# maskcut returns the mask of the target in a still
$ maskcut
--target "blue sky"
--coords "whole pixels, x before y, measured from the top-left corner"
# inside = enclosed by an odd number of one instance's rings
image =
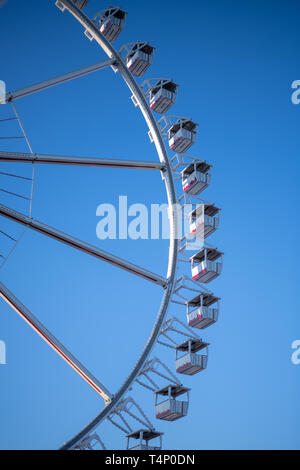
[[[291,343],[300,337],[299,302],[297,292],[299,222],[296,215],[299,198],[299,135],[300,107],[291,103],[291,83],[300,78],[298,43],[300,6],[298,1],[264,0],[191,2],[188,9],[180,2],[142,2],[124,0],[121,5],[128,13],[126,27],[115,43],[117,48],[136,39],[149,40],[156,48],[155,60],[146,77],[170,77],[180,84],[178,99],[170,114],[192,117],[199,125],[198,140],[190,153],[213,163],[212,185],[202,195],[222,208],[220,230],[208,240],[225,252],[223,275],[209,286],[222,300],[219,322],[202,333],[211,344],[208,369],[192,378],[182,377],[183,384],[192,387],[189,417],[171,424],[155,421],[153,395],[134,387],[133,395],[142,405],[156,428],[164,432],[164,449],[299,449],[299,402],[300,368],[291,363]],[[161,289],[131,275],[37,234],[28,231],[1,272],[1,280],[113,392],[122,384],[148,337],[160,303]],[[0,337],[7,344],[7,365],[0,365],[1,413],[0,445],[1,449],[26,448],[57,448],[88,422],[103,407],[103,401],[1,300]],[[147,136],[147,128],[120,76],[109,69],[18,101],[16,105],[35,152],[87,156],[152,160],[158,158]],[[37,170],[33,214],[35,218],[164,275],[167,267],[168,242],[163,240],[98,240],[96,236],[96,207],[103,202],[117,204],[119,195],[127,195],[129,203],[166,203],[164,188],[159,173],[134,170],[87,169],[40,166]],[[10,91],[106,58],[97,45],[88,41],[73,17],[54,8],[54,2],[20,2],[9,0],[0,12],[2,68],[0,77]],[[108,448],[125,448],[125,438],[107,422],[97,429]],[[23,141],[0,141],[3,150],[27,151]],[[0,124],[0,135],[20,135],[15,123]],[[30,176],[31,167],[4,165],[4,171],[9,169]],[[173,352],[156,349],[156,353],[172,367]],[[1,202],[25,211],[25,205],[5,196]],[[92,0],[87,10],[90,15],[107,5]],[[10,106],[0,106],[0,119],[12,115]],[[171,313],[185,320],[185,311],[176,307]],[[18,234],[21,229],[11,224],[10,233]],[[2,227],[8,228],[8,222],[1,220]],[[9,182],[2,178],[1,187]]]

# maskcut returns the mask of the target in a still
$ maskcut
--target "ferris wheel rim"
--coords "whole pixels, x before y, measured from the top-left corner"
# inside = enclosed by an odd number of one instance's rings
[[[177,224],[177,214],[176,210],[177,198],[173,174],[168,155],[159,127],[143,93],[140,87],[126,66],[122,57],[96,27],[88,17],[71,0],[60,0],[60,2],[72,15],[93,37],[110,59],[115,60],[118,71],[133,94],[151,133],[152,138],[160,161],[164,166],[163,177],[167,195],[169,211],[170,237],[169,254],[167,276],[167,284],[164,288],[164,291],[159,310],[151,332],[147,342],[135,365],[131,371],[123,384],[112,398],[111,402],[104,407],[101,412],[80,431],[62,446],[61,449],[65,450],[73,448],[100,424],[113,410],[128,391],[134,382],[152,351],[160,334],[161,327],[166,316],[170,302],[176,277],[178,250],[178,240],[176,236]]]

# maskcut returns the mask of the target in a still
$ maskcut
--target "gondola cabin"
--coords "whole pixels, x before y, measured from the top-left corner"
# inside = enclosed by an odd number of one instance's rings
[[[200,329],[204,329],[217,322],[219,313],[219,299],[210,293],[203,292],[198,295],[194,298],[186,303],[187,307],[187,316],[188,326]]]
[[[141,77],[150,66],[153,61],[154,55],[154,47],[150,46],[149,43],[141,42],[137,42],[132,48],[126,57],[126,61],[128,69],[136,76]]]
[[[182,177],[182,181],[183,191],[188,194],[193,195],[197,195],[207,188],[209,186],[211,179],[211,173],[210,175],[211,166],[206,161],[200,160],[196,160],[186,167],[181,173]]]
[[[155,392],[155,410],[156,418],[159,419],[169,421],[173,421],[183,417],[187,415],[189,402],[189,391],[191,390],[180,385],[169,385]],[[186,400],[178,400],[176,398],[184,394],[186,395]],[[161,396],[163,398],[161,401]]]
[[[176,353],[175,362],[177,374],[178,373],[189,375],[193,375],[203,370],[207,367],[208,355],[208,348],[209,344],[204,342],[200,339],[190,339],[175,348]],[[205,353],[197,354],[197,352],[205,350]]]
[[[159,80],[155,86],[150,90],[150,106],[152,110],[158,113],[162,114],[166,113],[175,102],[177,95],[178,84],[177,86],[173,81]]]
[[[192,279],[203,283],[207,283],[211,281],[221,274],[222,270],[223,257],[223,253],[214,248],[203,247],[201,250],[190,258],[191,261]]]
[[[142,430],[137,431],[127,435],[127,450],[162,450],[162,437],[163,433],[160,433],[154,430]],[[149,441],[153,440],[158,441],[157,445],[149,445]],[[132,438],[137,444],[132,447],[130,447]]]
[[[219,219],[220,209],[213,204],[197,204],[196,208],[190,212],[189,216],[190,224],[190,234],[195,236],[198,239],[204,239],[216,231],[219,225]]]
[[[184,153],[195,143],[196,137],[196,130],[198,125],[192,121],[187,119],[179,119],[169,130],[168,132],[169,148],[173,151],[180,153]]]
[[[108,41],[113,42],[118,36],[124,27],[125,23],[126,16],[126,12],[117,7],[108,7],[105,11],[100,20],[100,31],[105,37]]]

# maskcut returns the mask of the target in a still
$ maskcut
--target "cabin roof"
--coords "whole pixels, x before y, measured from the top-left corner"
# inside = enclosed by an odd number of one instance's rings
[[[163,88],[174,93],[176,93],[177,89],[179,85],[172,81],[173,80],[169,80],[159,79],[156,84],[151,88],[151,92],[152,94],[156,94],[161,88]]]
[[[199,306],[201,301],[201,297],[203,297],[203,305],[205,306],[209,306],[221,299],[219,298],[214,296],[213,294],[209,293],[200,293],[192,299],[186,302],[187,305],[194,306]]]
[[[201,172],[202,173],[206,173],[211,169],[212,165],[208,164],[205,160],[198,160],[200,161],[192,162],[185,168],[181,171],[183,177],[188,176],[194,172],[194,169],[196,163],[196,170]]]
[[[159,437],[163,435],[163,433],[154,430],[150,430],[140,429],[140,430],[133,432],[127,435],[128,439],[129,438],[139,439],[141,431],[143,433],[143,437],[142,438],[147,441],[157,437]]]
[[[175,133],[182,127],[187,130],[190,131],[195,131],[195,130],[198,125],[198,124],[189,119],[179,119],[175,124],[171,126],[169,131],[173,133]]]
[[[181,351],[188,351],[189,349],[189,343],[191,343],[191,352],[196,352],[204,349],[209,346],[209,343],[204,342],[200,339],[189,339],[184,342],[176,347],[176,350]]]
[[[220,257],[224,253],[214,248],[203,247],[200,251],[193,255],[190,259],[191,260],[198,262],[202,262],[205,258],[205,249],[207,254],[207,259],[211,260],[209,261],[214,261]]]
[[[207,215],[212,217],[218,214],[221,210],[221,209],[217,207],[212,203],[205,203],[201,204],[197,204],[197,207],[191,211],[189,215],[190,217],[194,217],[200,213],[201,215],[202,211],[202,207],[204,207],[204,213]]]
[[[190,389],[181,385],[168,385],[156,391],[155,393],[164,396],[168,396],[169,390],[170,387],[171,389],[171,395],[172,397],[176,397],[181,395],[191,390]]]

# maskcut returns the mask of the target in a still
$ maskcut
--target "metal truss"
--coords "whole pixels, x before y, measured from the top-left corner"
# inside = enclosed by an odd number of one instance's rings
[[[81,25],[86,36],[97,43],[108,56],[106,60],[6,94],[6,99],[13,107],[15,100],[109,67],[120,74],[132,94],[132,101],[140,110],[149,129],[149,137],[154,144],[159,158],[159,162],[134,161],[134,160],[39,154],[33,151],[19,119],[19,123],[31,153],[9,152],[0,151],[0,161],[39,164],[52,164],[154,170],[161,171],[168,200],[170,228],[170,240],[168,266],[166,276],[161,276],[84,242],[32,218],[32,191],[30,212],[29,216],[0,204],[0,215],[19,224],[79,250],[163,287],[163,293],[160,307],[150,335],[135,365],[117,392],[113,395],[85,368],[5,286],[0,283],[0,295],[82,378],[104,398],[105,406],[80,432],[63,445],[61,449],[93,449],[98,446],[105,450],[103,442],[95,431],[98,425],[106,419],[127,435],[149,432],[159,437],[152,424],[142,409],[128,393],[136,383],[155,393],[159,388],[158,380],[162,380],[170,386],[182,386],[177,377],[157,356],[148,360],[156,343],[175,349],[179,346],[174,336],[183,336],[189,340],[201,341],[200,337],[189,327],[175,317],[166,320],[167,311],[171,301],[184,306],[189,299],[181,292],[185,290],[198,293],[209,291],[204,288],[199,290],[199,284],[186,276],[176,279],[178,255],[183,253],[183,239],[179,242],[177,237],[178,217],[178,201],[183,209],[190,199],[185,196],[177,199],[174,180],[180,178],[178,169],[192,162],[205,161],[183,154],[177,154],[169,160],[164,140],[168,138],[168,132],[175,123],[182,126],[190,121],[192,125],[197,126],[191,119],[175,116],[162,116],[157,122],[149,106],[150,94],[154,87],[165,85],[173,81],[169,79],[147,79],[139,86],[127,66],[127,60],[134,48],[135,52],[148,45],[148,42],[139,41],[124,45],[119,52],[110,44],[115,38],[108,40],[102,30],[103,23],[120,11],[124,14],[121,21],[125,22],[126,13],[118,7],[110,7],[98,13],[91,20],[82,12],[89,0],[60,0],[55,3],[62,11],[69,12]],[[132,422],[141,424],[145,429],[141,431],[133,430]],[[168,111],[160,109],[161,114]]]
[[[212,294],[212,292],[208,289],[202,285],[199,288],[199,283],[195,281],[190,277],[185,275],[181,275],[177,280],[174,287],[173,294],[171,302],[176,304],[185,305],[190,298],[191,293],[202,294]],[[188,291],[189,297],[187,297],[185,291]],[[185,295],[181,292],[184,291]]]
[[[93,433],[85,438],[75,446],[71,449],[74,450],[98,450],[103,449],[101,450],[106,450],[106,448],[103,442],[97,433]],[[100,447],[100,449],[97,448]]]
[[[185,339],[198,340],[202,339],[194,332],[192,328],[189,327],[176,317],[171,317],[165,321],[163,325],[160,333],[160,337],[167,340],[167,342],[165,342],[160,339],[159,338],[157,342],[162,345],[170,348],[175,349],[181,343],[177,341],[179,340],[177,335],[185,336]],[[175,339],[173,338],[175,333]]]
[[[92,21],[82,12],[88,1],[74,0],[62,0],[55,3],[63,11],[68,11],[83,26],[83,31],[90,39],[94,39],[108,56],[107,60],[29,86],[6,94],[6,100],[13,105],[15,100],[64,83],[108,67],[118,71],[133,94],[152,135],[159,159],[159,163],[105,158],[100,159],[92,158],[72,157],[61,155],[45,155],[33,152],[28,140],[24,135],[31,153],[9,152],[1,152],[0,161],[29,163],[38,164],[78,165],[85,166],[125,168],[155,170],[161,171],[168,198],[170,222],[170,243],[168,267],[166,277],[160,276],[86,243],[34,219],[31,214],[31,209],[29,216],[3,205],[0,206],[0,215],[23,226],[27,229],[34,230],[77,249],[144,278],[159,285],[164,289],[160,308],[148,340],[134,367],[118,391],[106,403],[106,407],[81,431],[62,447],[66,449],[82,446],[92,446],[90,441],[97,425],[109,416],[112,420],[115,409],[124,419],[124,414],[132,414],[140,418],[139,422],[149,428],[153,427],[140,408],[135,406],[135,415],[131,409],[134,404],[132,399],[123,399],[140,373],[156,342],[170,302],[176,271],[178,247],[178,241],[176,237],[177,221],[177,211],[172,209],[176,204],[176,195],[172,172],[167,153],[159,128],[144,95],[127,66],[125,61],[121,54],[115,50],[100,29],[107,18],[108,13],[114,15],[113,6],[104,12],[105,19],[101,19],[97,13]],[[32,325],[38,333],[45,332],[36,318]],[[18,309],[18,313],[29,319],[29,313],[24,306]],[[53,339],[50,335],[44,335],[45,340]],[[14,298],[14,308],[20,306]],[[5,300],[9,303],[9,295],[4,295]],[[52,345],[58,345],[57,339]]]
[[[163,379],[169,383],[173,384],[180,385],[181,383],[177,377],[171,371],[159,358],[155,357],[155,358],[148,360],[145,364],[136,381],[140,385],[149,390],[154,392],[160,388],[161,388],[154,380],[153,375]],[[145,383],[142,379],[146,379]]]
[[[129,396],[121,400],[111,413],[108,414],[107,419],[116,427],[122,431],[126,434],[132,433],[133,430],[126,418],[128,417],[141,424],[145,427],[150,430],[155,430],[152,424],[145,414],[142,409],[131,396]],[[116,421],[117,418],[120,421]]]

